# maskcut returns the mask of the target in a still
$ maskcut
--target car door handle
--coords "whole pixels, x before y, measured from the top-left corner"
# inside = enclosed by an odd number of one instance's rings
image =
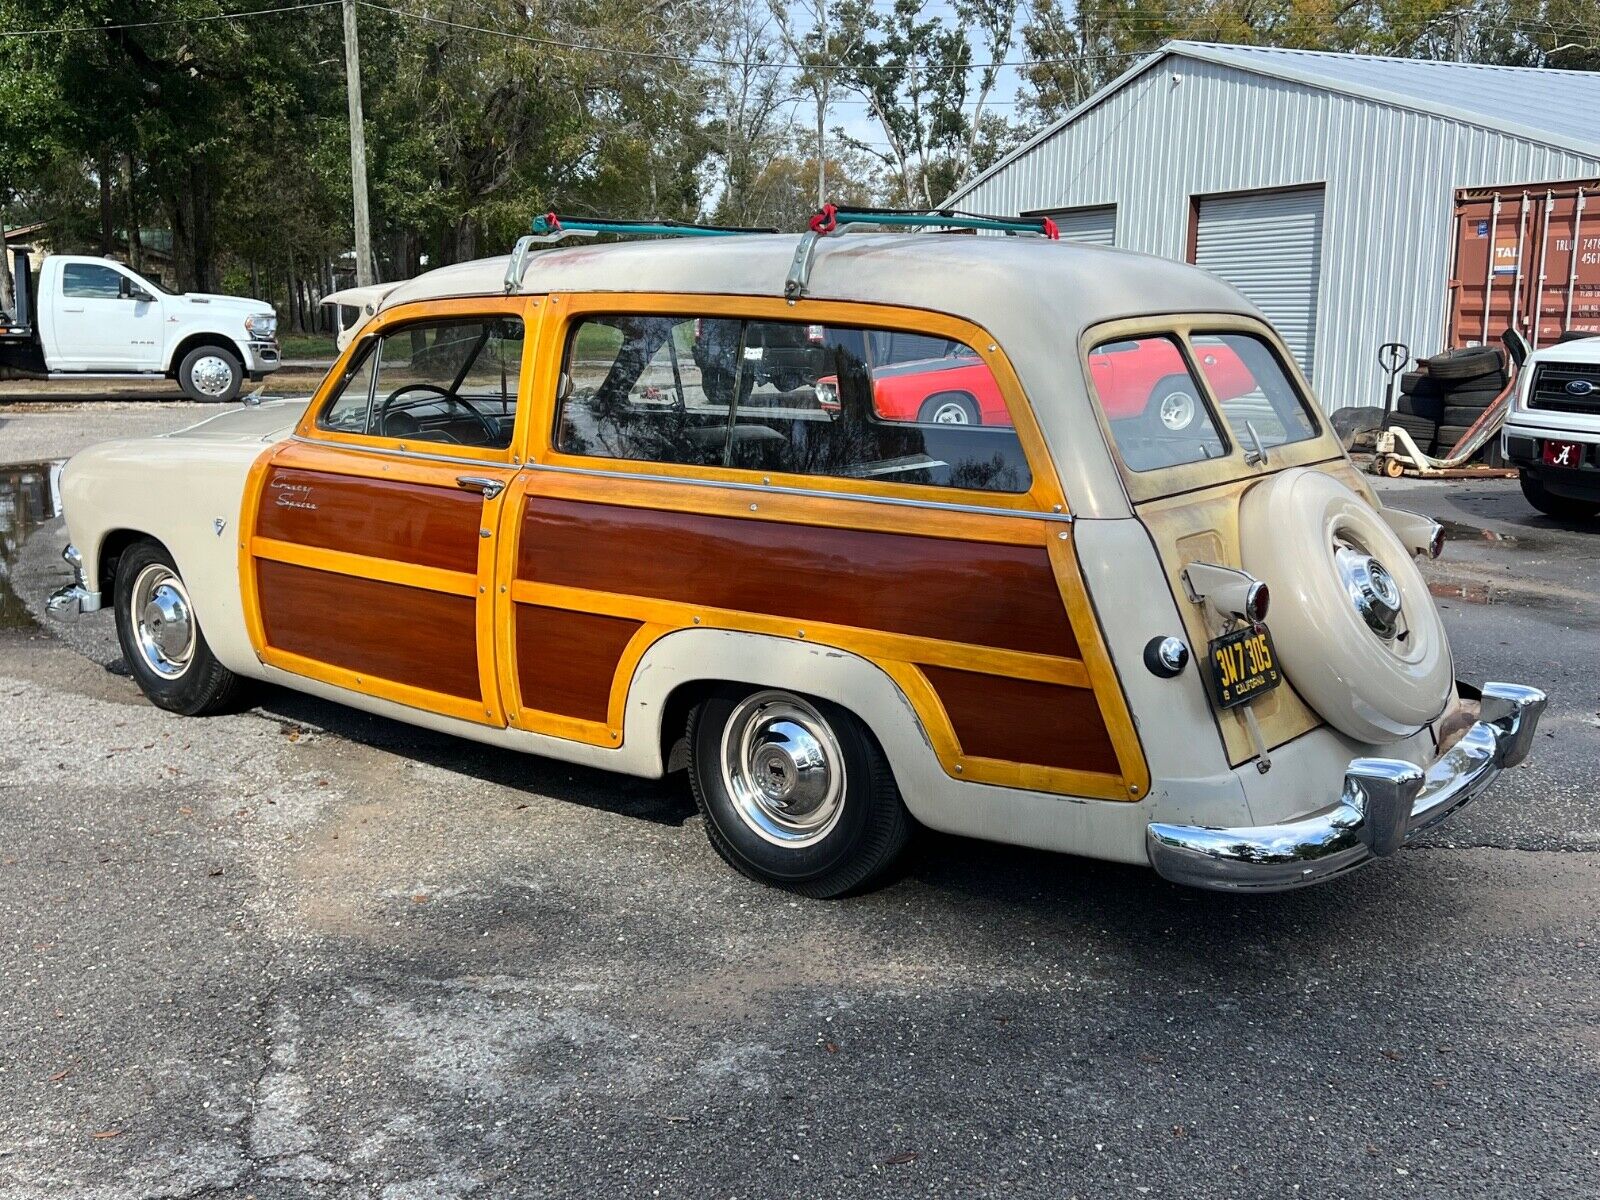
[[[504,489],[505,485],[501,480],[484,477],[461,476],[456,479],[457,486],[463,489],[480,492],[486,501],[495,499]]]
[[[60,311],[72,313],[80,313],[84,312],[84,308],[81,306],[63,306]]]

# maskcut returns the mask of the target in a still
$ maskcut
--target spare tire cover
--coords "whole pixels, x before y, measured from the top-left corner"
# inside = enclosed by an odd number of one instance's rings
[[[1364,743],[1385,744],[1410,736],[1442,713],[1453,689],[1453,665],[1441,618],[1418,568],[1383,518],[1361,497],[1334,477],[1308,468],[1293,468],[1260,482],[1243,496],[1240,515],[1241,562],[1246,571],[1269,585],[1272,597],[1268,621],[1281,667],[1300,695],[1336,729]]]

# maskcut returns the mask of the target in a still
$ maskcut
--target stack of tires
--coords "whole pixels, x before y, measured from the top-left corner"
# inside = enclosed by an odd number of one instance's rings
[[[1447,454],[1508,384],[1504,355],[1500,348],[1484,346],[1451,350],[1420,361],[1417,369],[1401,376],[1401,395],[1390,423],[1404,428],[1426,454],[1435,457]]]

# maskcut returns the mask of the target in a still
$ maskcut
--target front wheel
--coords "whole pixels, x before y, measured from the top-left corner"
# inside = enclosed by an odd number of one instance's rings
[[[1536,477],[1527,472],[1520,472],[1519,477],[1522,492],[1529,503],[1541,513],[1557,519],[1576,520],[1591,518],[1600,513],[1600,502],[1587,501],[1561,496],[1548,491]]]
[[[234,707],[244,683],[215,658],[201,630],[184,583],[169,553],[157,543],[148,539],[137,543],[122,553],[116,568],[114,606],[118,640],[136,683],[155,706],[188,716],[207,715]]]
[[[202,403],[216,403],[231,402],[238,397],[243,381],[242,365],[237,355],[225,348],[213,345],[204,345],[190,351],[181,361],[178,372],[178,383],[189,399]]]
[[[694,710],[688,723],[689,771],[694,794],[713,847],[731,865],[753,879],[815,898],[834,898],[864,887],[888,870],[908,842],[912,825],[882,751],[858,719],[837,705],[776,689],[729,689],[717,692]]]

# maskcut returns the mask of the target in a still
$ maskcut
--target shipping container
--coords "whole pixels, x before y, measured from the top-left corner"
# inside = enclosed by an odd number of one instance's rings
[[[1504,329],[1515,328],[1536,348],[1571,330],[1600,335],[1600,179],[1462,190],[1455,195],[1456,251],[1450,286],[1450,308],[1446,334],[1448,344],[1457,347],[1497,342]]]

